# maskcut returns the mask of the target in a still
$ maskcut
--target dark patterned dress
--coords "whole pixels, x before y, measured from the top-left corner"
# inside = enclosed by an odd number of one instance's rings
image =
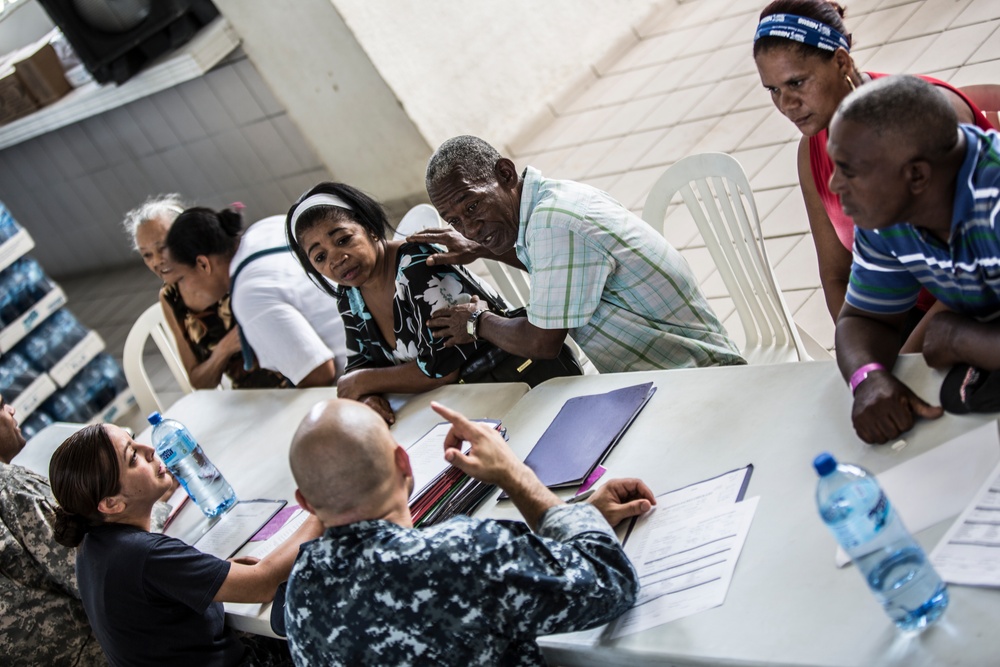
[[[389,367],[414,361],[424,374],[432,378],[441,378],[459,369],[468,361],[493,348],[492,344],[484,340],[446,348],[443,339],[435,337],[425,323],[433,311],[468,301],[473,295],[490,304],[494,312],[506,310],[507,306],[491,287],[477,279],[462,266],[427,266],[427,257],[440,251],[427,244],[403,243],[397,251],[396,290],[393,305],[393,324],[396,341],[395,348],[389,346],[372,317],[358,288],[340,288],[338,304],[347,335],[348,359],[347,370]]]
[[[185,305],[175,283],[162,287],[162,293],[170,306],[188,345],[194,353],[199,364],[207,360],[218,343],[236,324],[230,308],[230,295],[226,295],[217,303],[208,309],[198,313],[193,312]],[[238,352],[229,359],[224,373],[232,382],[233,388],[251,389],[256,388],[288,388],[294,385],[280,373],[256,367],[249,371],[244,370],[242,355]]]

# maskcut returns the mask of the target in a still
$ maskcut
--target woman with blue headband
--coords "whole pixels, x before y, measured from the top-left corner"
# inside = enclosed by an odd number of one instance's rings
[[[854,223],[843,211],[839,199],[828,187],[834,164],[826,152],[827,128],[838,105],[853,89],[885,74],[858,71],[850,54],[853,42],[843,23],[844,9],[836,3],[823,0],[775,0],[762,11],[754,42],[754,57],[762,83],[778,110],[796,125],[803,136],[799,144],[798,165],[799,180],[818,257],[821,281],[830,314],[835,321],[844,302],[852,261]],[[937,86],[951,101],[961,122],[974,124],[984,129],[992,128],[985,116],[967,96],[947,83],[928,77],[921,77]],[[942,309],[927,292],[923,292],[905,331],[912,331],[902,352],[919,352],[922,345],[923,327],[917,324],[930,308]]]

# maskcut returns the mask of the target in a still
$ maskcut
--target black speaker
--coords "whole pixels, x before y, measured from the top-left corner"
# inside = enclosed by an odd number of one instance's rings
[[[139,71],[152,60],[186,43],[205,25],[220,14],[210,0],[38,0],[41,5],[64,34],[88,70],[99,83],[113,82],[121,84]]]

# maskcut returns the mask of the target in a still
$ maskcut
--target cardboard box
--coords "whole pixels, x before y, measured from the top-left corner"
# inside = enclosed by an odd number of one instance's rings
[[[7,123],[35,111],[39,106],[24,86],[12,66],[8,63],[0,64],[0,125]]]
[[[24,87],[40,106],[45,106],[56,101],[68,93],[72,88],[67,80],[55,50],[49,42],[37,42],[20,50],[11,61],[14,70]]]

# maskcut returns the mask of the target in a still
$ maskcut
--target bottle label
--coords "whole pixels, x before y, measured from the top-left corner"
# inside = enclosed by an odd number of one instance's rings
[[[869,541],[879,534],[887,524],[891,515],[891,506],[884,492],[880,492],[879,496],[874,505],[866,512],[853,514],[844,520],[835,524],[828,524],[839,544],[846,550],[859,546]]]

